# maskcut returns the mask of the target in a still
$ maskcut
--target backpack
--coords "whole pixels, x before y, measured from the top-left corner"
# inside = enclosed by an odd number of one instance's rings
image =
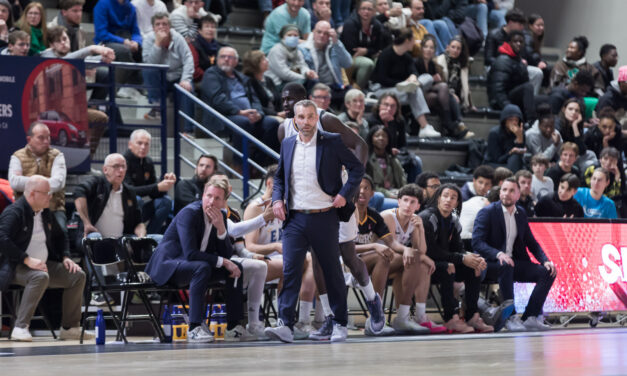
[[[459,25],[459,29],[461,34],[465,41],[468,47],[469,55],[474,56],[482,48],[484,39],[482,31],[470,17],[465,17],[464,21]]]

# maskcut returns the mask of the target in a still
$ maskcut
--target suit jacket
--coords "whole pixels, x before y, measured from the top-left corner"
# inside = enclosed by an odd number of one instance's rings
[[[13,267],[22,262],[27,257],[26,250],[30,242],[33,230],[34,214],[35,214],[23,195],[22,197],[4,210],[0,216],[0,256],[0,260],[7,258]],[[48,251],[48,259],[54,261],[61,262],[64,256],[70,256],[67,234],[63,231],[49,209],[44,209],[42,213],[42,218],[43,226],[46,237],[46,243]]]
[[[496,259],[499,252],[506,253],[506,230],[504,217],[501,202],[497,201],[480,210],[475,220],[472,237],[472,249],[480,254],[487,259]],[[522,260],[531,261],[527,252],[527,248],[541,264],[549,260],[540,246],[535,239],[530,229],[527,216],[523,208],[517,205],[516,207],[517,211],[515,215],[517,230],[517,236],[514,242],[512,259],[517,260]]]
[[[165,285],[171,277],[179,264],[188,261],[206,261],[210,266],[215,267],[219,256],[229,259],[233,253],[232,246],[228,236],[221,240],[218,236],[215,226],[211,229],[207,247],[204,252],[200,248],[205,229],[204,215],[201,200],[190,204],[180,211],[168,227],[161,242],[155,250],[145,269],[146,273],[159,285]],[[226,214],[222,212],[225,223],[226,223]]]
[[[318,129],[316,136],[316,166],[318,182],[322,190],[327,194],[332,196],[340,194],[349,202],[357,191],[364,173],[364,166],[342,142],[339,134],[329,133]],[[272,202],[283,200],[289,206],[290,190],[290,178],[292,171],[292,162],[298,134],[291,137],[285,138],[282,143],[278,168],[275,176],[272,197]],[[345,166],[348,172],[348,181],[343,185],[341,176],[342,166]]]

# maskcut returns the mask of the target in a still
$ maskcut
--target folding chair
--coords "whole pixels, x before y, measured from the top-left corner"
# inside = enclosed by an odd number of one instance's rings
[[[272,315],[276,321],[278,318],[278,313],[276,308],[273,302],[278,290],[278,279],[271,281],[267,282],[264,287],[264,301],[262,309],[266,326],[272,326],[269,320]]]

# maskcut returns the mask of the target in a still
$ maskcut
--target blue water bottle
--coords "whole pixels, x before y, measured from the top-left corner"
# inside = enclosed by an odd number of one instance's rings
[[[98,309],[97,313],[96,324],[96,344],[99,345],[104,345],[105,343],[106,331],[106,327],[102,309]]]
[[[164,343],[171,343],[173,338],[172,337],[172,318],[170,310],[169,311],[168,305],[164,305],[164,311],[162,321],[162,326],[164,334]]]

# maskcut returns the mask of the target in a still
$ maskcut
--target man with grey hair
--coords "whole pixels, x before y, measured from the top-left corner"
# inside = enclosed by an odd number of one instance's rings
[[[85,272],[70,258],[68,236],[62,230],[49,209],[52,192],[48,179],[40,175],[33,175],[24,182],[24,194],[13,204],[5,209],[0,216],[0,250],[2,258],[8,260],[14,272],[12,283],[25,287],[17,311],[17,317],[10,337],[16,341],[33,341],[28,328],[32,317],[47,287],[64,289],[63,296],[63,312],[60,339],[79,339],[81,334],[80,326],[82,294],[86,279]],[[93,333],[85,332],[85,339],[95,338]]]
[[[173,187],[177,180],[175,174],[171,172],[165,173],[163,178],[159,183],[157,180],[154,164],[152,160],[148,155],[150,150],[151,134],[144,129],[136,129],[131,134],[127,151],[123,154],[127,164],[127,171],[124,182],[135,191],[140,208],[142,212],[142,222],[149,222],[147,228],[147,232],[151,234],[162,234],[164,224],[168,217],[172,212],[172,200],[166,193]]]

